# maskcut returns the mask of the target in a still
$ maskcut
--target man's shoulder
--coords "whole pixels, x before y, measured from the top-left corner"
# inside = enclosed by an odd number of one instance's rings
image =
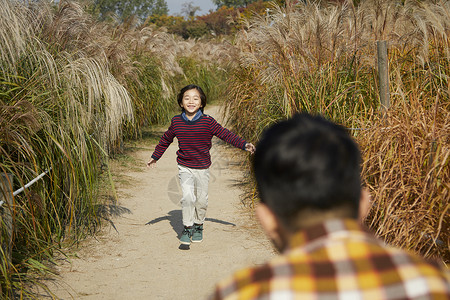
[[[418,270],[416,274],[423,273],[424,276],[429,275],[437,275],[439,276],[443,274],[450,280],[450,271],[444,264],[439,261],[435,259],[430,258],[426,258],[422,256],[404,249],[396,247],[390,246],[386,246],[385,249],[388,254],[390,260],[399,268],[415,269]]]
[[[240,269],[231,276],[219,282],[216,286],[215,295],[217,297],[212,299],[231,299],[240,298],[241,295],[247,295],[252,294],[257,295],[262,291],[270,291],[270,282],[284,269],[286,270],[291,268],[285,268],[290,264],[284,255],[278,255],[262,265]]]

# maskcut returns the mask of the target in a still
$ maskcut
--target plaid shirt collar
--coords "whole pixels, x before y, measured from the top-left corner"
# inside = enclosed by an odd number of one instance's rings
[[[363,229],[357,221],[353,219],[331,219],[319,224],[311,226],[294,234],[290,240],[289,247],[284,253],[287,254],[298,251],[304,251],[309,252],[330,243],[346,238],[351,237],[356,239],[369,240],[373,242],[380,243],[380,242],[370,235],[367,235],[367,230]]]

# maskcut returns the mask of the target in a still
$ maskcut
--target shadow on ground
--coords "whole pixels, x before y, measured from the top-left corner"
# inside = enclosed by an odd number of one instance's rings
[[[178,238],[182,237],[181,236],[181,229],[183,228],[182,219],[182,214],[181,210],[172,210],[165,216],[159,217],[146,223],[145,225],[152,225],[162,221],[167,220],[171,223],[170,224],[177,235]],[[236,226],[236,224],[229,222],[213,218],[207,218],[206,217],[205,222],[212,222],[225,225]]]

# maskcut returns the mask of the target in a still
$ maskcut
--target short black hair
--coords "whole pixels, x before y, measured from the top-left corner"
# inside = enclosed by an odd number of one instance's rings
[[[350,207],[352,217],[357,217],[361,188],[360,170],[361,166],[361,155],[358,147],[344,127],[338,125],[326,120],[322,117],[301,113],[274,125],[264,132],[256,148],[253,165],[261,202],[265,203],[279,218],[287,224],[293,224],[293,220],[302,209],[310,209],[317,211],[330,211],[338,207]]]
[[[207,103],[207,99],[205,94],[201,88],[201,87],[198,86],[193,84],[189,84],[181,89],[177,97],[178,105],[181,106],[183,98],[185,92],[189,90],[195,89],[199,92],[201,100],[201,105],[203,106],[199,109],[203,112],[204,109]],[[182,110],[184,110],[183,107]]]

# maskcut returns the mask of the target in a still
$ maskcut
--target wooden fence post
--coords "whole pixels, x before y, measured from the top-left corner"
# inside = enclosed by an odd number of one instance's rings
[[[387,51],[387,41],[377,41],[378,66],[379,82],[379,90],[381,106],[384,111],[389,109],[390,105],[389,82],[388,58]]]
[[[12,189],[13,175],[9,174],[0,173],[0,201],[3,201],[3,204],[0,210],[0,226],[1,234],[4,235],[3,230],[5,230],[6,239],[2,241],[1,246],[7,258],[8,266],[11,262],[12,234],[12,219],[11,210],[13,206],[13,193]]]

